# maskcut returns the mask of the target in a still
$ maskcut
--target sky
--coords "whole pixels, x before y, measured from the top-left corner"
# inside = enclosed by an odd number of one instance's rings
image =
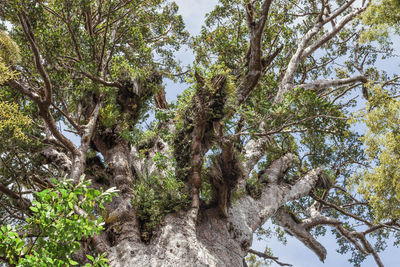
[[[342,255],[336,252],[338,246],[335,239],[331,234],[327,234],[325,237],[317,238],[328,251],[327,258],[325,263],[320,262],[316,255],[295,238],[289,236],[287,245],[281,244],[277,239],[273,238],[267,241],[258,241],[255,236],[252,248],[260,251],[264,250],[266,245],[271,248],[274,255],[278,257],[281,262],[289,263],[296,267],[313,267],[317,266],[330,267],[340,267],[353,266],[348,262],[348,258],[352,255]],[[191,35],[195,35],[199,33],[203,24],[205,14],[211,11],[218,1],[216,0],[175,0],[179,7],[179,12],[182,16],[185,22],[187,29]],[[393,247],[392,242],[388,241],[389,248],[380,254],[381,258],[385,266],[392,267],[400,266],[400,248]],[[176,95],[186,88],[184,84],[175,84],[167,81],[166,86],[167,99],[170,101],[176,99]],[[194,57],[192,52],[188,49],[182,49],[177,53],[177,57],[181,60],[184,65],[190,64]],[[385,61],[379,61],[379,66],[389,70],[393,70],[393,66],[399,67],[398,58]],[[377,266],[371,255],[361,265],[362,267]],[[393,46],[400,52],[400,40],[396,38]],[[270,226],[271,222],[267,222],[265,227]],[[280,266],[274,263],[270,266]]]

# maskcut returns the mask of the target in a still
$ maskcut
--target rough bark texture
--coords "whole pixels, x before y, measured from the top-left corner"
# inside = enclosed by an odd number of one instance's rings
[[[226,265],[237,266],[242,266],[243,257],[248,253],[233,239],[233,232],[229,231],[227,221],[213,216],[209,217],[209,214],[202,215],[204,221],[196,225],[192,224],[185,213],[181,214],[168,215],[165,219],[164,224],[162,228],[149,244],[138,243],[127,240],[122,241],[116,246],[112,248],[109,257],[112,266],[222,266]]]

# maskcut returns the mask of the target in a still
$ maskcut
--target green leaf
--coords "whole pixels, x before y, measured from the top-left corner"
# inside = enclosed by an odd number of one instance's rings
[[[30,209],[34,212],[38,212],[38,208],[33,206],[31,206]]]
[[[86,255],[86,256],[90,261],[94,262],[95,261],[94,257],[90,255]]]
[[[79,264],[79,263],[71,259],[68,259],[69,263],[74,266]]]

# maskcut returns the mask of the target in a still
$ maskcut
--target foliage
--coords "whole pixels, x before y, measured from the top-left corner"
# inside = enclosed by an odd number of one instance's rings
[[[23,128],[29,127],[32,123],[31,119],[22,113],[19,109],[17,104],[8,102],[2,93],[0,93],[0,136],[7,136],[26,141],[27,137],[23,132]],[[4,84],[7,81],[16,77],[16,72],[11,69],[12,66],[20,62],[21,61],[19,48],[17,45],[4,31],[0,30],[0,85]]]
[[[249,267],[258,267],[262,266],[263,262],[263,261],[257,259],[257,258],[254,254],[250,254],[246,257],[246,261]]]
[[[33,121],[27,116],[22,113],[19,109],[17,103],[11,103],[4,101],[2,96],[0,93],[0,136],[5,137],[9,137],[18,139],[26,142],[28,137],[24,134],[24,130],[30,127]]]
[[[140,178],[133,186],[133,192],[134,196],[132,200],[133,205],[137,208],[137,214],[138,218],[141,223],[142,233],[142,239],[145,241],[149,241],[154,232],[167,214],[186,208],[189,203],[189,199],[187,194],[185,191],[185,185],[181,180],[176,178],[174,173],[169,166],[169,159],[164,155],[158,153],[154,158],[157,169],[155,172],[146,174],[145,176]]]
[[[381,74],[374,70],[373,76],[384,81],[382,82],[370,82],[366,87],[369,92],[368,102],[365,108],[358,116],[356,122],[365,124],[367,131],[365,135],[361,139],[366,147],[365,151],[369,161],[371,168],[360,170],[355,176],[352,185],[357,185],[357,191],[370,201],[377,223],[385,220],[396,219],[400,217],[400,201],[399,162],[399,122],[400,102],[397,98],[397,85],[392,85],[398,78],[391,79],[385,72]],[[381,43],[391,35],[396,34],[400,34],[398,25],[400,14],[400,2],[396,0],[381,0],[379,1],[374,1],[363,15],[363,23],[369,26],[363,33],[361,41],[377,41],[377,43]]]
[[[377,0],[372,2],[372,3],[362,17],[363,24],[370,26],[362,32],[361,41],[365,42],[376,41],[383,41],[389,38],[390,34],[394,32],[398,34],[400,33],[398,26],[399,26],[400,12],[399,14],[400,6],[400,2],[397,0]]]
[[[262,183],[258,178],[259,177],[253,177],[247,180],[246,188],[249,193],[254,199],[258,199],[261,197],[262,189],[264,188],[265,184]]]
[[[90,182],[86,181],[82,178],[79,183],[75,186],[68,180],[63,180],[59,182],[54,180],[54,187],[35,193],[30,209],[31,213],[24,224],[20,226],[1,226],[0,237],[0,256],[7,259],[10,263],[19,266],[54,266],[77,265],[79,263],[73,260],[72,255],[80,249],[80,241],[84,238],[88,238],[95,234],[98,234],[103,228],[102,219],[98,212],[104,208],[103,203],[111,201],[112,197],[116,195],[115,189],[111,188],[103,192],[90,188]],[[93,263],[84,266],[105,266],[107,261],[104,254],[96,257],[87,254],[88,259]]]
[[[356,180],[361,185],[358,189],[358,192],[364,195],[365,199],[369,199],[378,220],[393,219],[400,217],[400,181],[398,178],[400,174],[400,135],[399,122],[400,102],[397,98],[391,97],[389,92],[385,90],[379,85],[369,87],[372,94],[371,98],[362,117],[361,121],[365,123],[368,129],[366,134],[362,139],[366,146],[366,152],[370,161],[375,167],[365,170],[357,175]]]
[[[18,46],[4,31],[0,30],[0,85],[6,81],[10,79],[15,77],[16,72],[10,68],[21,61],[20,51]]]

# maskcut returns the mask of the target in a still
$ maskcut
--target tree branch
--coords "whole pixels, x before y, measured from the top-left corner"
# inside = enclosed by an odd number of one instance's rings
[[[28,40],[30,44],[31,49],[33,53],[36,67],[38,71],[44,82],[44,100],[38,95],[30,90],[25,88],[17,82],[12,80],[8,82],[11,87],[26,95],[35,101],[38,105],[39,109],[39,113],[44,120],[53,136],[63,144],[67,149],[73,153],[73,155],[77,155],[77,150],[74,144],[68,139],[58,130],[54,119],[50,112],[49,107],[52,102],[52,84],[48,75],[42,63],[41,58],[37,44],[28,18],[24,12],[20,12],[18,15],[24,34]]]
[[[84,171],[86,162],[87,152],[89,148],[90,142],[92,139],[96,125],[100,112],[102,106],[104,101],[104,96],[101,96],[99,101],[96,105],[94,109],[87,125],[85,125],[83,133],[81,140],[81,144],[78,150],[80,155],[74,159],[72,172],[70,176],[76,184],[78,182],[80,177]]]
[[[246,5],[246,13],[247,23],[249,31],[250,42],[250,46],[248,54],[248,70],[245,76],[239,85],[237,89],[238,94],[237,101],[239,106],[247,97],[257,84],[261,75],[263,67],[261,62],[262,52],[261,45],[262,41],[262,37],[268,16],[272,0],[265,0],[262,5],[261,15],[259,20],[255,23],[253,11],[254,13],[253,5],[250,3]]]
[[[312,198],[326,206],[336,209],[336,210],[345,215],[351,217],[356,220],[360,221],[369,226],[372,226],[372,224],[364,219],[347,211],[336,205],[319,198],[313,194],[310,194]]]
[[[60,152],[53,147],[49,146],[41,151],[40,153],[50,162],[54,163],[60,168],[64,171],[68,173],[71,169],[72,167],[72,163],[71,161],[65,153]]]
[[[31,205],[31,204],[30,200],[20,196],[11,190],[6,186],[2,184],[0,184],[0,192],[6,195],[17,203],[18,207],[24,210],[28,213],[29,213],[29,209],[28,209]]]
[[[274,214],[274,219],[283,227],[291,233],[300,241],[306,246],[312,250],[319,258],[323,263],[326,258],[327,252],[325,248],[312,236],[303,223],[298,223],[298,221],[292,217],[295,216],[289,212],[285,208],[281,208]]]
[[[306,89],[320,90],[328,88],[328,87],[345,85],[348,84],[356,82],[360,82],[365,83],[368,81],[366,76],[361,75],[348,78],[331,80],[317,80],[313,82],[304,84],[296,85],[296,87],[298,87]]]
[[[53,135],[57,140],[61,142],[61,144],[71,152],[75,156],[79,153],[75,145],[59,131],[56,125],[56,123],[53,117],[50,112],[49,107],[46,105],[38,104],[39,109],[39,113],[45,122],[48,128]]]
[[[34,91],[30,88],[27,88],[23,86],[18,82],[15,80],[12,79],[7,81],[7,85],[8,85],[13,89],[32,99],[34,102],[38,103],[42,102],[41,101],[40,95],[39,95]]]
[[[314,36],[322,29],[324,25],[338,16],[348,9],[355,0],[352,0],[345,3],[342,7],[338,9],[328,17],[324,19],[320,16],[319,17],[314,25],[305,35],[299,44],[294,55],[292,57],[290,61],[286,70],[277,94],[274,99],[274,103],[280,102],[282,98],[284,93],[293,88],[293,81],[299,65],[302,60],[307,57],[311,55],[314,51],[320,47],[332,38],[349,22],[357,15],[364,11],[366,9],[367,5],[363,7],[356,9],[343,17],[337,25],[333,25],[331,30],[324,34],[319,39],[309,46],[308,45]],[[323,15],[324,8],[321,10]]]
[[[281,266],[293,266],[292,264],[284,263],[283,263],[277,260],[280,258],[272,256],[271,256],[261,252],[251,249],[249,249],[248,252],[253,254],[257,256],[268,260],[272,260],[276,263]]]
[[[321,225],[328,225],[332,226],[337,229],[337,230],[344,238],[350,242],[360,251],[365,255],[372,254],[378,266],[383,267],[382,261],[380,259],[375,249],[371,245],[365,236],[368,230],[364,232],[350,231],[343,227],[342,222],[337,219],[324,216],[316,209],[316,201],[308,210],[311,217],[300,223],[308,232],[312,228]],[[371,227],[370,229],[376,230],[376,227]]]
[[[281,179],[294,162],[294,155],[290,153],[288,153],[276,160],[275,160],[263,174],[259,179],[260,179],[269,183],[273,183],[275,184],[279,182],[279,179]]]
[[[33,52],[35,64],[38,71],[43,80],[45,85],[45,88],[44,93],[45,91],[44,99],[41,101],[47,106],[49,106],[52,101],[52,84],[46,70],[45,69],[41,61],[41,57],[40,54],[39,49],[35,40],[34,34],[33,34],[30,22],[28,18],[22,10],[18,15],[25,37],[27,38],[30,44],[32,52]]]
[[[246,170],[249,174],[255,166],[261,159],[265,154],[265,149],[271,141],[271,137],[268,135],[269,136],[265,136],[255,139],[250,139],[247,143],[244,148],[244,153],[246,161],[245,164]],[[264,123],[262,122],[259,127],[261,129],[265,128],[264,127]]]
[[[366,6],[359,8],[356,9],[345,16],[334,26],[333,26],[331,30],[327,32],[311,45],[305,49],[303,53],[302,58],[306,58],[328,41],[334,37],[339,31],[343,29],[345,25],[351,21],[356,16],[362,12],[367,8],[367,4]]]
[[[82,72],[80,73],[92,80],[93,82],[97,83],[102,84],[109,87],[115,87],[120,88],[123,86],[120,83],[116,82],[107,81],[101,78],[86,72]]]

